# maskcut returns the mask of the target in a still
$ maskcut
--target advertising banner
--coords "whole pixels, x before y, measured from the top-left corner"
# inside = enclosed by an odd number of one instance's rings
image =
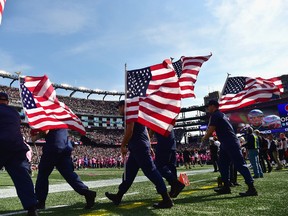
[[[252,108],[247,108],[237,111],[226,114],[229,118],[234,128],[236,128],[238,132],[245,127],[250,126],[255,130],[257,129],[264,133],[273,133],[288,132],[288,102],[286,103],[281,100],[279,104],[275,103],[271,103],[271,105],[261,106],[255,106]]]

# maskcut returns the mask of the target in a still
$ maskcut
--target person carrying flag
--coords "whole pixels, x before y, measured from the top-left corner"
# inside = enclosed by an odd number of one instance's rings
[[[243,157],[241,149],[239,140],[236,135],[230,122],[225,114],[219,111],[219,105],[218,101],[214,100],[210,100],[208,103],[208,112],[211,114],[208,127],[205,136],[202,137],[202,143],[206,140],[216,131],[217,136],[221,144],[220,146],[219,157],[218,161],[219,169],[224,186],[220,188],[215,189],[215,192],[222,194],[231,194],[229,176],[229,167],[232,162],[237,170],[244,178],[245,182],[248,186],[248,191],[239,193],[241,197],[242,196],[257,196],[258,194],[254,186],[254,181]]]
[[[176,147],[175,134],[173,128],[171,132],[168,136],[164,136],[151,130],[149,130],[149,135],[151,139],[155,134],[157,141],[155,156],[155,164],[161,175],[168,181],[169,185],[171,185],[171,190],[169,193],[170,197],[175,198],[179,195],[179,194],[184,188],[186,186],[177,179],[176,160]]]
[[[117,194],[113,194],[108,192],[105,193],[106,197],[112,201],[115,205],[119,205],[124,195],[128,190],[131,186],[140,168],[141,168],[145,175],[156,187],[157,192],[162,196],[162,200],[158,203],[154,203],[153,207],[158,208],[170,208],[173,206],[173,202],[168,194],[166,186],[163,180],[161,175],[157,169],[152,159],[151,154],[151,149],[150,142],[148,134],[146,127],[137,122],[129,122],[126,126],[125,134],[121,144],[121,151],[123,158],[125,158],[129,148],[130,153],[126,162],[125,171],[122,182],[119,186]],[[117,106],[118,108],[119,114],[123,116],[125,112],[125,101],[121,100]],[[128,150],[126,145],[128,144]]]
[[[28,161],[26,157],[26,152],[29,150],[25,143],[24,143],[20,128],[20,116],[17,111],[8,105],[9,103],[8,95],[4,92],[0,92],[0,149],[1,147],[0,156],[0,169],[5,166],[5,168],[12,179],[14,183],[18,196],[21,202],[24,209],[28,210],[27,216],[37,216],[38,214],[36,208],[37,200],[34,192],[34,188],[32,180],[29,173],[29,165]]]
[[[91,209],[94,205],[96,194],[96,192],[89,190],[87,186],[83,183],[78,175],[74,172],[74,168],[71,156],[71,153],[73,148],[71,143],[68,137],[68,129],[52,129],[50,130],[42,131],[32,137],[33,142],[41,138],[45,138],[46,142],[43,147],[41,159],[38,168],[38,174],[35,187],[36,195],[38,200],[37,209],[45,209],[45,204],[48,193],[49,185],[48,179],[53,170],[55,166],[60,173],[73,189],[79,194],[84,196],[86,200],[86,204],[85,209]]]

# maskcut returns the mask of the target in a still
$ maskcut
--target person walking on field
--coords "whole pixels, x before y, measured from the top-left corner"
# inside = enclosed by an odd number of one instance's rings
[[[1,147],[0,156],[0,171],[4,166],[14,183],[16,190],[18,196],[21,202],[24,209],[28,211],[27,216],[37,216],[38,214],[36,207],[37,201],[36,196],[34,190],[34,186],[29,172],[30,168],[28,160],[25,153],[29,150],[25,143],[24,143],[20,128],[20,122],[21,122],[19,114],[17,111],[8,105],[9,103],[8,95],[4,92],[0,92],[0,149]]]
[[[263,133],[262,135],[259,130],[255,130],[254,133],[258,136],[259,144],[259,160],[263,173],[266,173],[267,170],[270,173],[272,170],[271,162],[270,161],[270,157],[268,151],[268,142],[265,137],[264,139]],[[265,161],[267,163],[265,165]],[[266,165],[267,164],[267,167],[266,169]]]
[[[242,145],[248,150],[248,157],[253,169],[254,174],[253,178],[263,178],[263,173],[262,168],[260,164],[259,157],[259,139],[257,135],[253,133],[253,129],[252,127],[248,127],[247,130],[246,140],[247,140],[246,144]]]
[[[105,193],[106,197],[112,201],[115,205],[119,205],[124,195],[128,190],[131,186],[139,170],[140,167],[145,175],[156,187],[157,192],[162,196],[162,200],[158,203],[154,203],[153,207],[158,208],[170,208],[173,206],[173,202],[168,194],[166,186],[163,179],[161,175],[157,169],[152,159],[151,154],[151,150],[150,141],[148,135],[147,128],[139,123],[135,122],[129,122],[126,126],[125,134],[121,144],[121,149],[122,157],[125,158],[129,148],[130,153],[127,160],[125,173],[123,174],[122,183],[119,185],[117,194],[113,194],[108,192]],[[118,105],[119,114],[123,116],[125,112],[125,101],[121,100]],[[127,147],[127,143],[128,145],[128,150]]]
[[[221,144],[219,154],[219,169],[224,186],[220,188],[215,189],[215,192],[222,194],[227,194],[231,193],[230,187],[229,174],[229,167],[232,161],[237,171],[245,178],[245,182],[248,186],[248,191],[239,193],[241,197],[242,196],[257,196],[258,194],[254,186],[254,181],[243,157],[239,141],[226,115],[219,110],[219,103],[215,100],[210,100],[208,103],[208,112],[211,114],[208,127],[205,136],[202,137],[202,142],[208,139],[212,136],[213,132],[216,131],[217,136]]]
[[[169,193],[170,197],[175,198],[179,195],[179,194],[184,188],[186,186],[177,179],[176,160],[176,144],[174,130],[172,130],[170,134],[168,136],[164,136],[151,130],[149,130],[149,135],[151,139],[155,134],[157,141],[155,156],[155,164],[161,175],[168,181],[169,185],[171,185],[171,190]]]
[[[269,150],[273,157],[273,158],[277,165],[276,170],[280,170],[283,169],[283,166],[280,161],[279,156],[278,150],[277,148],[278,144],[277,140],[275,140],[274,136],[271,132],[269,135],[268,133],[268,141],[270,145],[269,146]]]
[[[188,169],[188,166],[190,170],[191,168],[191,160],[190,155],[191,157],[190,151],[185,147],[184,151],[183,152],[183,157],[185,168]]]
[[[213,140],[210,140],[210,146],[209,144],[211,159],[213,165],[214,171],[214,172],[218,172],[218,152],[220,144],[220,142],[219,142],[217,137],[215,136],[214,135]]]
[[[50,130],[44,131],[32,137],[32,141],[34,142],[38,139],[44,137],[46,141],[43,147],[41,159],[38,168],[38,174],[35,187],[36,195],[38,200],[37,209],[45,209],[45,203],[48,195],[49,183],[48,179],[55,166],[57,169],[64,178],[77,193],[84,196],[86,201],[85,209],[90,209],[94,206],[96,194],[96,192],[89,190],[87,186],[83,183],[78,175],[74,171],[74,167],[73,162],[71,157],[71,153],[73,148],[71,143],[68,137],[68,129],[54,129]]]

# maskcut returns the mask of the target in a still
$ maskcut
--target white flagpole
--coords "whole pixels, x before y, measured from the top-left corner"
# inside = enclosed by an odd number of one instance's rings
[[[220,100],[222,96],[227,85],[228,79],[231,74],[229,73],[227,73],[227,77],[222,90],[220,94],[219,99]]]
[[[127,63],[125,63],[125,96],[124,103],[125,101],[124,105],[125,109],[124,110],[124,135],[126,132],[126,118],[127,102],[126,104],[127,96]],[[125,156],[123,159],[124,167],[124,182],[126,179],[126,155]]]

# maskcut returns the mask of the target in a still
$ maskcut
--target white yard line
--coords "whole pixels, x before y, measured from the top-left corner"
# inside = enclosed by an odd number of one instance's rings
[[[122,181],[122,177],[117,179],[103,180],[93,181],[83,182],[90,188],[98,188],[108,186],[119,185]],[[53,193],[67,191],[71,191],[73,190],[70,186],[69,184],[65,183],[61,184],[51,185],[49,187],[49,193]],[[0,199],[2,198],[15,197],[17,196],[15,189],[16,188],[9,188],[7,189],[1,189],[0,192]],[[203,173],[212,172],[212,169],[206,169],[208,170],[185,171],[185,173],[189,176],[190,176]],[[8,216],[24,214],[28,211],[23,210],[21,211],[12,212],[10,213],[0,214],[0,216]],[[139,182],[150,181],[144,176],[139,176],[135,178],[134,182]],[[52,209],[66,207],[69,205],[57,205],[59,206],[54,206],[48,207],[45,209]],[[128,193],[124,195],[127,196],[138,194],[140,192],[131,192],[133,193]],[[194,183],[204,181],[208,179],[204,179],[202,180],[194,181],[189,183]],[[99,198],[96,200],[104,200],[108,199],[105,197],[101,197],[103,198]],[[184,172],[178,172],[178,174],[182,173]]]
[[[84,184],[88,186],[90,188],[98,188],[102,187],[118,185],[122,182],[122,178],[119,178],[115,179],[102,180],[92,181],[85,181]],[[66,191],[73,191],[73,188],[67,183],[63,183],[59,184],[49,185],[49,193],[63,192]],[[12,188],[0,189],[0,199],[2,198],[17,197],[16,191],[14,187],[10,187]],[[203,173],[211,172],[214,170],[210,169],[207,169],[203,170],[188,170],[184,172],[189,176],[198,174]],[[146,176],[137,176],[134,181],[135,182],[140,182],[149,181]],[[178,174],[180,173],[179,171]]]

